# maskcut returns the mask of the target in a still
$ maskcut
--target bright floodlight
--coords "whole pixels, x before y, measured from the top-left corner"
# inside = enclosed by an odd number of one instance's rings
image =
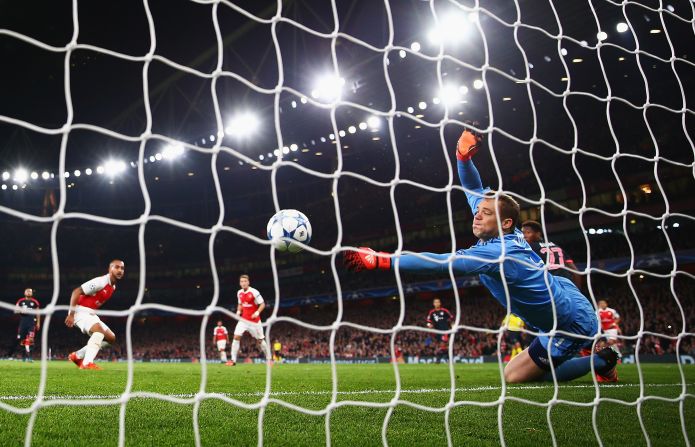
[[[451,105],[458,103],[461,99],[461,92],[460,88],[450,84],[444,85],[440,91],[439,96],[442,102],[446,104]]]
[[[161,157],[165,159],[172,160],[180,156],[184,153],[184,149],[183,145],[178,144],[174,145],[168,145],[162,150]]]
[[[341,77],[337,77],[333,75],[326,75],[319,78],[315,84],[314,88],[311,93],[313,98],[331,102],[340,99],[343,87],[345,83],[345,79]]]
[[[37,172],[33,171],[31,174],[31,178],[35,180],[38,179],[39,175]]]
[[[118,160],[110,160],[105,163],[104,168],[105,173],[110,176],[114,176],[120,174],[126,170],[126,163],[122,161]]]
[[[458,43],[464,38],[468,31],[473,25],[473,21],[477,20],[477,16],[473,16],[473,20],[469,17],[468,19],[460,14],[456,13],[453,13],[440,18],[438,24],[429,32],[428,37],[430,42],[437,45],[441,43]]]
[[[77,177],[79,177],[81,175],[81,171],[79,170],[75,170],[74,172],[74,176]]]
[[[7,180],[9,179],[11,174],[8,172],[6,171],[2,173],[2,180],[6,181]]]
[[[417,52],[419,52],[421,48],[421,47],[420,43],[416,41],[417,42],[413,42],[410,47],[412,51]]]
[[[598,41],[605,41],[608,37],[607,33],[606,33],[603,31],[602,31],[598,33],[597,36]]]
[[[290,145],[290,150],[294,152],[298,150],[298,145],[295,143],[294,143]]]
[[[46,180],[49,179],[50,175],[47,171],[43,171],[41,175],[42,179]]]
[[[260,124],[259,118],[254,114],[250,112],[240,112],[231,119],[225,130],[228,135],[239,138],[243,138],[251,135],[256,132]]]
[[[419,109],[424,110],[427,108],[427,103],[423,101],[422,101],[418,103],[418,105]]]
[[[348,131],[350,134],[354,134],[356,131],[356,127],[354,126],[349,126]]]
[[[367,128],[367,123],[365,122],[360,122],[359,125],[359,129],[364,130],[368,129]]]
[[[407,55],[407,54],[405,50],[401,50],[399,51],[399,55],[401,58],[405,58]]]
[[[474,79],[473,87],[478,90],[483,88],[484,84],[482,80],[478,79],[476,79],[475,81]]]
[[[616,29],[618,32],[623,33],[627,31],[628,31],[629,28],[627,24],[623,22],[621,22],[617,24]]]
[[[89,176],[93,173],[91,172],[93,172],[91,168],[87,168],[85,171],[85,174]]]
[[[375,129],[379,128],[380,126],[380,119],[376,116],[370,116],[367,120],[367,124],[370,128]]]
[[[14,178],[17,182],[22,183],[26,182],[28,180],[29,176],[28,172],[24,168],[20,168],[16,170],[14,174]]]

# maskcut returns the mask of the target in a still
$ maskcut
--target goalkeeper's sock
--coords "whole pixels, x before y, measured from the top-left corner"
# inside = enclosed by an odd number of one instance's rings
[[[227,360],[227,356],[226,351],[221,351],[220,353],[222,362],[226,362]]]
[[[265,340],[266,339],[262,339],[260,344],[262,351],[265,356],[266,360],[269,361],[271,360],[270,353],[268,349],[268,346]]]
[[[569,381],[585,375],[591,371],[591,359],[594,358],[594,368],[596,371],[600,371],[607,367],[608,363],[602,358],[597,355],[581,357],[571,359],[566,361],[559,366],[555,368],[555,374],[558,381]],[[552,374],[549,370],[543,377],[543,380],[548,381],[553,381]]]
[[[112,345],[106,341],[102,341],[100,347],[102,349],[108,348]]]
[[[240,344],[239,340],[234,340],[232,343],[232,347],[231,352],[232,362],[236,363],[237,361],[237,355],[239,350]]]
[[[87,347],[87,345],[86,345],[79,350],[75,352],[78,359],[84,359],[86,353]]]
[[[94,332],[91,336],[88,342],[86,347],[86,351],[83,362],[83,365],[87,365],[93,362],[100,349],[104,337],[104,333]]]

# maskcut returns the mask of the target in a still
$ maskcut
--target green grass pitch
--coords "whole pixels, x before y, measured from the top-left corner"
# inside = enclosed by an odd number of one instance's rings
[[[328,422],[325,415],[307,415],[277,403],[269,403],[263,414],[263,440],[265,445],[324,445],[328,425],[332,446],[381,446],[382,425],[388,409],[356,405],[361,402],[386,403],[393,399],[396,382],[392,364],[373,365],[337,365],[338,407],[331,411]],[[449,422],[453,445],[499,445],[498,408],[494,403],[501,395],[499,370],[496,364],[460,365],[455,366],[455,400],[466,403],[451,408]],[[117,445],[120,404],[81,406],[59,404],[56,400],[46,399],[47,406],[38,410],[33,431],[32,445],[77,445],[102,446]],[[177,403],[139,396],[128,401],[125,415],[126,445],[194,445],[194,403]],[[637,406],[632,403],[640,396],[638,372],[634,365],[622,365],[619,370],[621,379],[619,386],[601,386],[601,397],[617,400],[600,404],[596,415],[599,433],[604,445],[636,446],[646,444],[639,422]],[[30,415],[10,413],[5,406],[24,409],[31,406],[39,384],[40,362],[28,363],[0,361],[0,445],[23,445]],[[104,371],[80,371],[68,362],[49,362],[45,393],[49,398],[64,397],[80,401],[90,396],[118,399],[127,384],[127,363],[102,363]],[[198,415],[202,445],[257,445],[259,410],[239,408],[221,399],[219,395],[201,400]],[[272,367],[271,398],[316,411],[323,410],[331,401],[331,367],[326,365],[282,364]],[[201,364],[135,363],[133,371],[133,391],[161,393],[177,399],[191,399],[200,390]],[[390,445],[446,445],[445,416],[443,411],[431,412],[406,404],[398,404],[393,411],[385,434]],[[442,408],[450,401],[450,378],[448,365],[399,365],[402,392],[400,399],[419,405]],[[219,393],[247,404],[259,404],[266,385],[265,365],[240,365],[233,368],[211,363],[208,367],[206,393]],[[503,408],[502,425],[507,445],[550,445],[552,441],[547,419],[547,408],[508,399]],[[679,415],[679,403],[652,399],[642,402],[640,411],[651,445],[685,446]],[[555,404],[549,415],[558,445],[597,445],[592,426],[592,407]],[[682,391],[680,374],[675,364],[643,364],[644,395],[677,398]],[[555,399],[586,403],[592,403],[595,393],[590,376],[561,386]],[[690,444],[695,444],[695,366],[684,366],[688,396],[682,403]],[[506,396],[544,403],[553,398],[553,385],[538,383],[508,387]]]

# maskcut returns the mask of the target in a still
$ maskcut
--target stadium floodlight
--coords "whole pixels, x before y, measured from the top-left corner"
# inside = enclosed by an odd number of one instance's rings
[[[360,122],[358,127],[359,127],[360,130],[366,130],[367,128],[368,127],[366,122]]]
[[[567,49],[563,48],[562,47],[560,51],[562,56],[566,56],[568,53]]]
[[[260,120],[256,115],[247,111],[245,112],[240,112],[233,116],[225,130],[228,135],[238,138],[244,138],[253,134],[257,131],[260,125]]]
[[[451,84],[445,84],[441,89],[439,93],[439,97],[444,103],[448,105],[452,105],[458,103],[461,99],[461,88],[455,86]],[[467,91],[467,87],[465,90]]]
[[[324,75],[317,80],[311,93],[313,98],[331,102],[341,99],[342,89],[345,83],[345,79],[341,77],[337,77],[333,75]]]
[[[9,179],[11,174],[8,172],[6,171],[2,173],[2,180],[5,181]]]
[[[91,168],[87,168],[86,170],[85,168],[85,174],[89,176],[91,175],[93,171],[92,170]]]
[[[451,13],[441,17],[435,27],[428,33],[428,37],[431,43],[436,45],[446,43],[455,44],[459,42],[465,37],[472,25],[477,20],[477,16],[472,13],[467,18],[458,13]]]
[[[621,22],[617,24],[616,27],[617,32],[622,33],[626,32],[629,28],[627,24],[623,22]]]
[[[28,172],[24,168],[20,168],[16,170],[15,171],[14,176],[14,180],[20,183],[24,183],[28,180],[29,176]]]
[[[149,160],[151,163],[155,162],[155,157],[153,156],[149,156]]]
[[[339,132],[339,136],[341,137],[345,137],[346,136],[346,132],[344,130],[340,130]]]
[[[17,190],[18,188],[19,187],[15,184],[13,184],[12,187],[13,190]]]
[[[79,170],[75,170],[74,172],[74,176],[77,177],[79,177],[81,175],[81,171]]]
[[[410,106],[407,108],[407,112],[412,114],[413,112],[414,114],[414,108]]]
[[[161,156],[163,159],[172,160],[177,158],[184,153],[184,147],[180,143],[175,145],[168,145],[162,150]]]
[[[105,171],[103,166],[97,166],[96,171],[99,174],[103,174],[104,172]]]
[[[399,55],[401,58],[405,58],[407,55],[407,54],[405,50],[401,50],[399,51]]]
[[[484,84],[482,80],[480,79],[476,79],[475,81],[474,79],[473,85],[474,89],[478,90],[483,88]]]
[[[124,161],[118,160],[108,160],[104,166],[104,172],[109,176],[113,177],[125,171],[126,169],[126,165]]]
[[[160,153],[156,153],[155,155],[155,159],[158,161],[162,160],[163,158],[162,154]]]
[[[46,180],[50,178],[50,174],[46,171],[43,171],[41,175],[42,179]]]
[[[298,145],[295,143],[294,143],[290,145],[290,150],[294,152],[298,150]]]
[[[419,52],[421,48],[421,46],[419,42],[416,41],[412,43],[410,47],[412,51],[417,52]]]
[[[66,171],[64,174],[64,178],[68,178],[70,177],[70,173]]]
[[[598,42],[599,41],[605,41],[608,37],[607,33],[603,32],[605,31],[600,31],[597,35]]]
[[[467,86],[465,85],[461,85],[458,89],[459,94],[463,95],[467,94],[469,90]]]
[[[420,101],[418,104],[419,109],[424,110],[427,108],[427,103],[423,101]]]
[[[373,130],[378,129],[380,126],[381,122],[378,116],[372,115],[367,120],[367,125]]]
[[[354,134],[356,131],[357,130],[355,126],[349,126],[348,131],[350,134]]]
[[[2,190],[6,190],[7,189],[7,185],[6,184],[2,184]]]
[[[31,179],[35,180],[38,179],[39,175],[37,172],[33,171],[31,174]]]

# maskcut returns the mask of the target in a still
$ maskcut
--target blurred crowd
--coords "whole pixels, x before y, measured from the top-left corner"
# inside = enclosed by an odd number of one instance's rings
[[[406,296],[403,306],[397,297],[385,299],[368,299],[343,303],[340,319],[341,325],[334,331],[333,348],[336,356],[342,358],[391,357],[391,342],[396,351],[404,356],[434,357],[446,355],[448,344],[435,334],[426,331],[426,319],[433,297],[439,297],[454,316],[459,318],[459,328],[453,339],[453,355],[464,357],[477,357],[483,355],[496,355],[499,346],[503,356],[508,355],[517,340],[525,348],[532,339],[532,335],[513,331],[497,332],[505,315],[504,309],[481,288],[461,289],[458,310],[453,293],[427,293]],[[691,332],[695,322],[695,290],[687,283],[675,281],[676,301],[667,281],[638,281],[631,286],[626,282],[606,281],[592,289],[595,300],[604,299],[620,314],[622,335],[633,338],[620,340],[620,347],[625,354],[634,353],[637,343],[636,336],[641,330],[644,334],[639,344],[639,354],[667,354],[677,352],[695,355],[695,339],[683,336],[679,349],[674,337],[683,332]],[[199,359],[202,319],[188,316],[158,316],[137,314],[130,324],[132,355],[134,359]],[[282,319],[265,329],[270,345],[279,342],[281,356],[289,358],[326,358],[330,356],[333,323],[339,318],[339,307],[335,304],[280,308],[277,315],[321,328],[310,328]],[[65,328],[61,316],[57,315],[49,325],[44,323],[44,331],[48,328],[48,347],[53,358],[61,359],[85,344],[87,338],[77,330]],[[127,358],[127,319],[104,317],[105,321],[117,335],[117,344],[99,354],[101,360]],[[202,339],[208,359],[220,358],[212,342],[212,329],[218,320],[222,320],[231,337],[236,321],[226,315],[216,314],[210,317],[202,333]],[[246,334],[242,339],[240,357],[262,357],[254,340]],[[13,342],[17,324],[8,318],[0,330],[3,340]],[[265,311],[264,320],[269,317],[270,311]],[[391,330],[396,326],[403,327],[397,331]]]

